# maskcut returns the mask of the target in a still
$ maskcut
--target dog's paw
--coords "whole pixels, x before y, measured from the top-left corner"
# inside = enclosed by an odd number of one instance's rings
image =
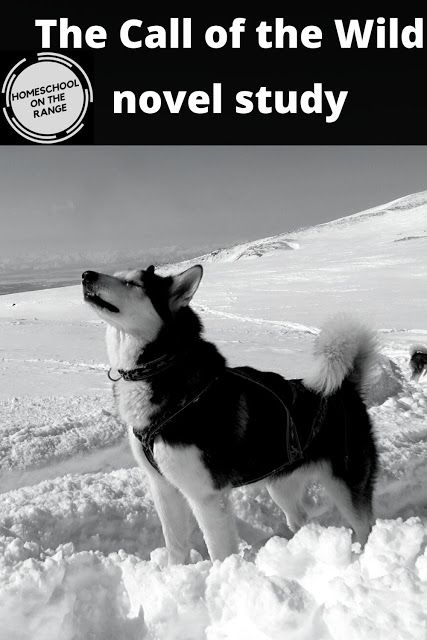
[[[290,531],[294,534],[298,532],[301,528],[307,524],[307,513],[301,508],[297,508],[294,512],[286,514],[287,525]]]

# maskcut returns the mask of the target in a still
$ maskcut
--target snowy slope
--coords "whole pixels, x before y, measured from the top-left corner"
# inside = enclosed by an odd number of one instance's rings
[[[287,235],[280,235],[245,243],[233,245],[232,247],[215,250],[196,259],[201,263],[224,262],[222,263],[234,262],[243,259],[262,257],[268,255],[275,254],[279,251],[297,250],[299,246],[295,240],[290,239]],[[195,262],[193,260],[188,262]]]
[[[396,242],[415,239],[422,239],[427,238],[427,222],[425,218],[425,214],[427,207],[427,191],[425,191],[398,199],[386,204],[358,213],[315,226],[292,234],[282,234],[217,250],[197,258],[200,263],[221,262],[232,262],[243,259],[267,256],[278,251],[295,250],[300,248],[301,239],[306,239],[319,231],[323,234],[327,229],[327,240],[341,226],[357,226],[361,231],[366,222],[371,226],[372,231],[380,231]],[[411,212],[411,222],[414,226],[413,235],[407,236],[400,232],[409,228],[403,216],[391,216],[391,212]],[[372,222],[371,218],[385,216],[384,220]],[[193,262],[196,260],[186,261]]]
[[[427,378],[417,384],[409,381],[408,350],[412,343],[427,343],[427,192],[327,224],[218,252],[205,258],[205,279],[195,301],[209,337],[217,342],[232,364],[250,364],[294,377],[304,375],[310,366],[312,341],[325,318],[342,309],[370,321],[379,331],[384,356],[393,360],[389,378],[381,377],[373,387],[372,410],[381,459],[375,502],[377,522],[365,551],[351,546],[350,534],[319,488],[312,488],[305,502],[313,521],[292,538],[282,516],[266,495],[242,488],[232,494],[242,540],[241,555],[211,566],[196,528],[193,537],[193,565],[167,569],[159,523],[146,486],[129,453],[122,425],[116,422],[107,381],[103,326],[83,303],[79,287],[0,296],[0,632],[0,640],[102,639],[251,640],[281,639],[425,640],[427,629]]]

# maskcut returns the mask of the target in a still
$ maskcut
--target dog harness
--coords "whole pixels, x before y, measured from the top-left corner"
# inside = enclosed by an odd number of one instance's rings
[[[189,400],[165,416],[164,414],[141,431],[134,430],[134,434],[140,442],[145,455],[153,468],[161,474],[154,457],[154,444],[157,438],[162,436],[169,440],[169,434],[177,434],[181,429],[185,429],[186,423],[191,417],[191,412],[196,411],[199,403],[216,386],[221,398],[225,391],[232,389],[252,402],[256,401],[256,406],[265,407],[262,414],[258,415],[244,437],[234,450],[221,449],[221,457],[225,460],[229,457],[234,467],[231,481],[232,487],[237,487],[252,484],[279,473],[303,460],[305,452],[316,437],[324,422],[328,406],[328,399],[309,391],[300,380],[287,381],[276,374],[265,374],[243,366],[242,368],[227,368],[219,375],[212,379]],[[126,373],[119,371],[120,376],[127,381],[145,380],[156,374],[159,363],[154,368],[150,365]],[[224,434],[225,448],[228,434]],[[266,376],[272,376],[271,380],[265,381]],[[167,366],[165,360],[160,366]],[[270,414],[267,407],[271,407]]]

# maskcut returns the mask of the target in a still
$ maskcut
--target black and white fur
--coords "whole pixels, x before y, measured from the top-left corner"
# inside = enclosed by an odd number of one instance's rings
[[[411,356],[410,361],[410,366],[412,373],[412,380],[418,381],[424,376],[422,375],[427,375],[427,347],[422,345],[416,345],[411,348],[410,353]]]
[[[248,429],[259,430],[259,449],[268,456],[269,442],[263,435],[265,427],[257,416],[269,416],[269,403],[274,403],[274,397],[268,395],[261,406],[250,389],[236,382],[232,386],[221,382],[226,363],[216,346],[203,338],[201,320],[189,306],[202,278],[202,267],[196,266],[174,276],[160,277],[151,266],[148,270],[118,273],[114,277],[93,272],[83,274],[84,298],[107,323],[107,349],[112,370],[130,371],[167,354],[177,354],[175,364],[149,380],[132,382],[121,379],[113,387],[120,417],[128,426],[131,448],[138,463],[148,476],[154,501],[159,515],[171,563],[185,563],[189,558],[190,513],[193,513],[201,529],[212,560],[221,560],[238,551],[238,537],[229,499],[235,469],[241,463]],[[375,340],[370,332],[348,318],[337,318],[329,323],[317,338],[312,373],[299,385],[311,396],[328,398],[328,413],[319,433],[304,453],[304,458],[289,468],[260,482],[285,514],[289,528],[295,533],[306,520],[300,499],[308,480],[316,478],[320,480],[353,530],[357,541],[365,544],[372,526],[372,497],[377,465],[377,457],[371,423],[362,398],[370,365],[375,353]],[[220,379],[179,422],[165,429],[155,441],[153,453],[159,472],[148,461],[134,432],[143,432],[151,423],[193,399],[197,391],[206,387],[216,375]],[[280,375],[249,370],[256,374],[261,381],[287,384]],[[268,432],[275,436],[286,428],[279,420]]]

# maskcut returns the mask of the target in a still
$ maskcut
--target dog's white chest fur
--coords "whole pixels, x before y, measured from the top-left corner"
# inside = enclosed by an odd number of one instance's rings
[[[121,418],[129,428],[141,430],[147,426],[153,409],[151,402],[151,393],[149,385],[143,381],[131,382],[120,380],[116,385],[115,393],[118,411]],[[107,349],[111,366],[114,370],[132,370],[136,365],[136,359],[141,351],[141,339],[128,334],[108,325],[106,336]]]
[[[153,407],[150,398],[151,393],[147,384],[143,382],[126,382],[122,380],[117,383],[117,396],[118,410],[121,418],[126,424],[134,429],[141,430],[148,426]]]

